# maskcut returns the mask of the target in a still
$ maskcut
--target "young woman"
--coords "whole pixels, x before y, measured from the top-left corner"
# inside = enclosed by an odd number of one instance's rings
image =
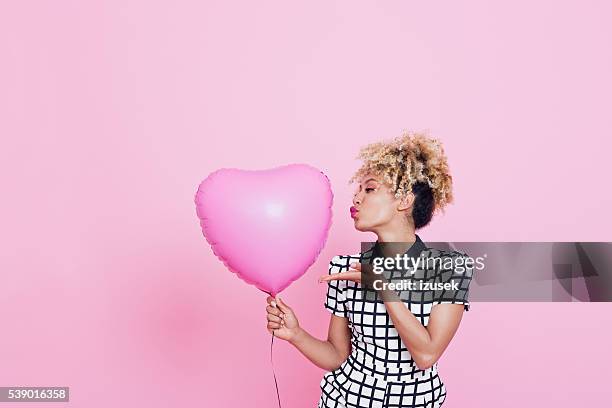
[[[320,282],[328,282],[327,298],[324,305],[331,313],[327,340],[319,340],[300,327],[295,311],[280,298],[267,297],[267,331],[292,344],[313,363],[327,371],[321,382],[321,394],[318,407],[440,407],[446,398],[446,389],[438,374],[437,362],[458,329],[464,310],[469,310],[467,288],[472,274],[465,274],[463,278],[463,296],[451,298],[436,296],[418,301],[399,301],[384,294],[375,302],[363,300],[361,281],[361,263],[372,259],[373,250],[353,255],[335,256],[330,263],[329,274],[320,278]],[[452,201],[452,179],[443,149],[439,141],[418,133],[404,132],[401,136],[390,141],[371,144],[361,149],[358,157],[365,162],[349,181],[359,183],[353,198],[352,216],[356,230],[373,232],[378,237],[374,247],[384,243],[404,243],[407,256],[416,257],[442,252],[427,247],[414,231],[427,225],[436,211]],[[433,274],[431,280],[440,280],[440,275]],[[466,255],[453,250],[450,255]]]

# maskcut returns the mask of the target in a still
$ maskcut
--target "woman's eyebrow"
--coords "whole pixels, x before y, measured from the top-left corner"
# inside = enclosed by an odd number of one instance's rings
[[[364,181],[363,185],[364,184],[365,184],[369,182],[369,181],[373,181],[378,182],[377,180],[373,178],[369,178],[368,180]]]

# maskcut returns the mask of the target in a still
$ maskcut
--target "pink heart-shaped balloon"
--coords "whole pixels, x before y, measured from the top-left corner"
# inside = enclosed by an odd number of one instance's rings
[[[331,223],[333,195],[329,180],[320,170],[306,164],[292,164],[270,169],[262,170],[218,169],[202,181],[195,196],[196,210],[204,236],[212,248],[214,253],[228,268],[246,282],[273,296],[280,292],[305,273],[308,268],[314,263],[325,244]]]

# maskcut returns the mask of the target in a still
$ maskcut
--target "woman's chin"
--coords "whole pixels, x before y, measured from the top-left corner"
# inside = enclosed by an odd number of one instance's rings
[[[354,220],[354,225],[355,229],[361,232],[365,232],[367,230],[365,226],[361,223],[360,222],[358,218],[357,218],[355,219]]]

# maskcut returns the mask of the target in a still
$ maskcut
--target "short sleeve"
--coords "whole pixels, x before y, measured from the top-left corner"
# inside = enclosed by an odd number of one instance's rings
[[[453,286],[455,289],[436,291],[434,304],[460,304],[464,305],[464,311],[470,311],[469,292],[469,287],[473,277],[474,270],[473,263],[473,259],[466,254],[454,250],[448,258],[452,260],[452,266],[446,267],[440,271],[440,275],[439,282],[451,284],[447,286]]]
[[[332,314],[342,317],[347,317],[346,308],[345,309],[346,300],[345,295],[346,281],[338,280],[327,281],[328,285],[326,299],[324,305]],[[342,256],[336,256],[329,262],[328,274],[333,274],[341,272],[344,265],[345,264],[342,259]]]

